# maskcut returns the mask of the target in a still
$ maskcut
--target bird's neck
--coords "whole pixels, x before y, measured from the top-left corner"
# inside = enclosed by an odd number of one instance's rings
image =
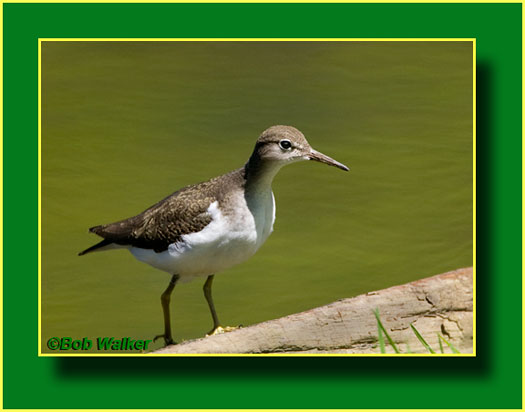
[[[283,165],[284,164],[274,161],[262,160],[257,153],[254,153],[244,167],[246,183],[245,187],[248,190],[262,191],[271,190],[271,185],[275,176]]]

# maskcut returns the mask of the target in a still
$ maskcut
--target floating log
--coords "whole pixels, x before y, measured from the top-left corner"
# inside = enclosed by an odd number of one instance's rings
[[[303,312],[268,321],[222,334],[184,342],[157,350],[155,354],[266,354],[270,353],[301,354],[360,354],[364,353],[375,354],[380,353],[378,342],[378,327],[373,311],[377,308],[384,326],[402,353],[429,353],[411,329],[410,324],[414,325],[426,341],[436,352],[440,353],[438,333],[451,343],[463,354],[473,354],[473,269],[469,267],[434,276],[402,285],[341,300]],[[386,353],[394,353],[393,349],[387,342]],[[443,343],[445,353],[451,353],[451,349]]]

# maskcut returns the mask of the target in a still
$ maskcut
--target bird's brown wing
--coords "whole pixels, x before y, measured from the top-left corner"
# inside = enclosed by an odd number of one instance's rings
[[[218,199],[208,191],[197,190],[200,184],[182,189],[154,205],[137,216],[114,223],[92,227],[90,231],[104,238],[101,247],[112,243],[120,245],[126,245],[153,250],[160,252],[167,250],[169,245],[181,240],[182,236],[186,234],[198,232],[205,228],[211,221],[211,217],[207,211],[209,205]]]
[[[244,167],[205,182],[183,188],[154,205],[137,216],[114,223],[92,227],[90,231],[104,238],[101,242],[83,251],[80,255],[96,250],[102,250],[114,244],[150,249],[159,252],[167,250],[169,245],[181,240],[184,235],[201,231],[211,222],[212,218],[207,211],[210,205],[217,200],[221,204],[231,191],[242,189],[245,182],[245,176]]]

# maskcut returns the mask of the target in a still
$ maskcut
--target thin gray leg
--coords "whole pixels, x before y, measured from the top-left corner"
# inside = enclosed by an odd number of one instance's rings
[[[154,338],[154,343],[158,338],[163,337],[167,346],[175,343],[172,337],[171,329],[170,314],[170,309],[169,309],[171,294],[179,278],[179,275],[173,275],[168,286],[161,296],[161,303],[163,311],[164,319],[164,334],[158,335]]]
[[[220,327],[220,323],[214,306],[211,289],[214,277],[214,275],[209,275],[205,283],[203,288],[204,294],[208,304],[213,320],[213,329],[207,334],[212,334],[216,329]]]

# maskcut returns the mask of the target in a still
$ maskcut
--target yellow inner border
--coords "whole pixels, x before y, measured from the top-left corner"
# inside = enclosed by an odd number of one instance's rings
[[[476,38],[471,38],[38,38],[38,45],[38,357],[98,357],[102,356],[119,357],[143,357],[147,356],[160,357],[214,357],[218,356],[235,357],[367,357],[430,357],[434,356],[447,357],[476,357],[476,351]],[[44,41],[68,42],[79,41],[97,41],[101,42],[114,41],[229,41],[253,41],[257,42],[268,41],[355,41],[471,41],[473,46],[473,354],[439,354],[435,355],[423,353],[419,354],[319,354],[281,353],[257,354],[166,354],[144,353],[57,353],[42,353],[41,348],[41,222],[41,46]],[[263,1],[263,2],[278,3],[278,0]],[[346,3],[346,1],[334,1],[337,2]],[[0,281],[0,291],[3,286]],[[319,2],[312,0],[306,2]],[[0,346],[2,341],[0,334]]]

